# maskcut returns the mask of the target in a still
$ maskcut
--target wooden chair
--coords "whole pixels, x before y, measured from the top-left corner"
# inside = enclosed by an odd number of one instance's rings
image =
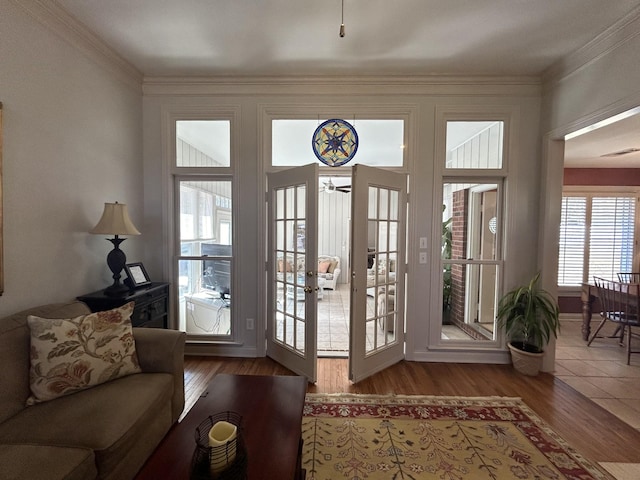
[[[627,283],[632,283],[636,284],[640,283],[640,272],[619,272],[621,273],[617,273],[618,279],[620,282]]]
[[[640,285],[613,281],[597,277],[593,278],[598,291],[598,294],[602,307],[601,315],[603,319],[588,342],[589,347],[606,322],[610,321],[618,325],[621,332],[619,337],[614,334],[614,338],[619,338],[620,345],[624,345],[625,334],[626,336],[627,365],[630,365],[630,355],[633,353],[640,353],[640,350],[632,350],[632,337],[640,335],[632,332],[632,327],[640,327],[639,309],[640,305]]]

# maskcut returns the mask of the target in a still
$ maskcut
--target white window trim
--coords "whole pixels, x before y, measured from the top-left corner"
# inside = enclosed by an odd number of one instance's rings
[[[188,105],[165,107],[162,112],[163,154],[164,159],[162,177],[166,180],[163,213],[165,221],[166,242],[163,249],[164,258],[169,259],[165,264],[165,277],[171,279],[170,302],[175,323],[172,327],[178,327],[179,312],[178,289],[178,270],[176,258],[180,253],[179,222],[179,196],[177,191],[178,179],[219,180],[232,180],[232,205],[239,205],[238,179],[240,146],[240,105],[209,106]],[[202,167],[176,167],[176,122],[182,120],[230,120],[230,166]],[[242,337],[243,331],[240,319],[243,314],[240,310],[241,302],[236,296],[231,313],[232,335],[223,341],[216,341],[215,339],[193,340],[194,343],[201,343],[235,345],[242,345],[243,341]],[[237,255],[238,248],[233,248],[232,292],[238,292],[239,274],[242,270],[242,256]],[[232,238],[237,239],[238,220],[232,208]]]

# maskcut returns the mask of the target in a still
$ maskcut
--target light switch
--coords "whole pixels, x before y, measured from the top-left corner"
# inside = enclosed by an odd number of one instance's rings
[[[427,238],[425,237],[420,237],[419,240],[419,248],[422,249],[426,249],[427,247]]]
[[[427,253],[425,252],[420,252],[419,255],[419,263],[422,264],[426,264],[427,262]]]

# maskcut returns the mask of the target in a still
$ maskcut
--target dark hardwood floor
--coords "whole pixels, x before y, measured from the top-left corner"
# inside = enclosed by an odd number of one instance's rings
[[[443,364],[403,361],[357,384],[348,381],[348,360],[321,358],[318,364],[318,382],[308,386],[308,393],[331,393],[346,392],[366,394],[390,394],[458,396],[494,396],[519,397],[573,447],[592,461],[640,463],[640,433],[560,380],[549,374],[542,373],[536,377],[527,377],[515,372],[511,365]],[[185,361],[185,387],[186,403],[185,412],[194,404],[211,379],[219,373],[267,375],[293,375],[292,372],[268,358],[231,358],[186,356]]]

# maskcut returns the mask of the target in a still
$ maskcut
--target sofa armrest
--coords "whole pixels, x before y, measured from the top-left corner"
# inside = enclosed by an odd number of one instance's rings
[[[144,373],[169,373],[173,375],[174,381],[174,391],[172,401],[172,413],[173,421],[177,421],[184,407],[185,398],[184,385],[184,355],[186,334],[180,331],[154,328],[133,328],[133,333],[136,345],[136,350],[140,366]]]

